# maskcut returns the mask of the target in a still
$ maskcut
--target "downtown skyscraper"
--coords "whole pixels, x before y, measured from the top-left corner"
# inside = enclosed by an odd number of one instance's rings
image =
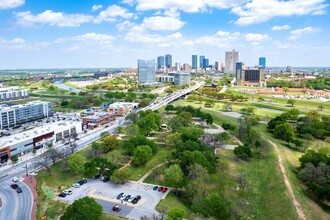
[[[198,64],[196,63],[198,63],[198,59],[197,55],[192,55],[192,69],[197,69],[198,68]]]
[[[154,59],[152,60],[138,60],[138,79],[139,83],[142,83],[151,84],[155,83],[155,70],[156,64]]]
[[[266,57],[260,57],[259,60],[259,65],[262,66],[263,69],[267,68],[266,67]]]
[[[166,55],[165,56],[165,65],[167,68],[171,68],[172,66],[172,55],[168,54]]]
[[[164,56],[161,56],[157,57],[157,68],[159,69],[164,67],[165,65],[165,60]]]
[[[203,68],[203,61],[205,58],[205,56],[203,55],[201,55],[199,60],[200,68]]]

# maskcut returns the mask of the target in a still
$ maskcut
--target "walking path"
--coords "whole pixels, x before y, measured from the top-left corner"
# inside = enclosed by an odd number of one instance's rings
[[[287,189],[292,199],[292,202],[295,208],[298,215],[299,219],[304,220],[306,219],[304,212],[300,204],[297,200],[295,196],[290,182],[286,174],[286,171],[284,166],[282,157],[279,150],[278,145],[269,140],[268,141],[274,148],[278,157],[278,160],[281,172],[284,178],[284,181]]]
[[[141,179],[136,182],[140,183],[143,183],[146,178],[151,174],[153,170],[161,166],[166,165],[164,164],[171,162],[169,161],[167,162],[166,162],[159,164],[148,171],[145,175],[140,178]]]
[[[31,215],[31,220],[36,220],[37,201],[37,197],[36,186],[37,185],[36,178],[34,176],[30,175],[29,176],[24,178],[23,182],[31,189],[33,196],[33,203]]]

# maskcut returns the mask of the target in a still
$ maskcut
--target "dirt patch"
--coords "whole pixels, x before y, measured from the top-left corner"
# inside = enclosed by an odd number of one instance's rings
[[[286,174],[286,171],[283,162],[283,160],[279,151],[277,144],[274,143],[270,141],[269,142],[274,148],[278,157],[278,160],[281,172],[284,178],[284,180],[285,184],[290,196],[291,196],[292,202],[295,208],[298,215],[299,219],[304,220],[306,219],[305,215],[300,203],[297,200],[295,196],[290,182]]]

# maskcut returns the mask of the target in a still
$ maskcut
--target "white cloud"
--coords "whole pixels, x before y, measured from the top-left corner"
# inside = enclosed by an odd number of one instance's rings
[[[186,40],[183,43],[183,44],[191,46],[201,45],[205,46],[218,47],[229,47],[230,44],[238,40],[241,34],[238,32],[231,33],[229,32],[222,31],[218,31],[215,35],[203,36],[195,38],[196,39]]]
[[[67,27],[76,27],[83,23],[91,22],[93,18],[92,16],[81,14],[66,14],[62,12],[54,12],[50,10],[47,10],[39,14],[35,15],[33,15],[30,11],[20,12],[16,13],[17,22],[22,25],[29,26],[29,25],[40,24],[48,24],[52,26]]]
[[[23,5],[24,3],[25,5],[25,0],[0,0],[0,9],[5,9],[16,8]]]
[[[242,1],[241,0],[237,1],[227,0],[155,0],[136,0],[137,4],[136,10],[140,11],[155,10],[164,9],[168,9],[175,8],[182,11],[191,13],[204,11],[208,8],[212,8],[225,9],[233,7],[233,6],[239,4],[237,3]]]
[[[153,17],[149,17],[144,19],[142,24],[141,26],[147,29],[154,30],[170,30],[172,31],[177,30],[184,26],[185,24],[185,22],[184,22],[179,19],[174,17],[169,17],[155,16]]]
[[[134,14],[130,12],[125,8],[121,7],[117,5],[111,5],[105,10],[101,11],[94,21],[97,23],[99,23],[103,21],[112,22],[116,21],[116,19],[117,17],[127,19],[131,19],[134,15]]]
[[[179,32],[173,33],[175,34],[167,35],[163,36],[158,34],[148,34],[143,27],[139,26],[133,26],[128,32],[125,37],[125,40],[131,42],[137,42],[149,44],[157,43],[155,44],[171,45],[177,42],[177,40],[181,39],[183,35]]]
[[[99,4],[97,5],[93,5],[92,7],[92,11],[96,11],[104,7],[102,6],[104,5]]]
[[[295,40],[302,37],[303,36],[307,34],[315,33],[319,31],[320,29],[315,27],[309,26],[310,27],[306,27],[301,29],[292,30],[290,33],[290,35],[288,39],[291,40]]]
[[[274,26],[270,29],[272,30],[277,31],[285,30],[289,30],[291,27],[288,25],[283,25],[281,26]]]
[[[134,5],[135,1],[136,0],[122,0],[122,2],[120,3],[126,4],[132,6]]]
[[[85,33],[87,34],[72,37],[72,40],[80,41],[84,42],[91,41],[96,41],[102,44],[103,43],[107,44],[112,42],[115,38],[111,35],[104,34],[90,33]]]
[[[260,34],[248,33],[247,35],[246,33],[245,39],[246,41],[251,42],[257,42],[269,40],[271,38],[266,34]]]
[[[273,44],[274,44],[276,48],[283,49],[296,48],[296,45],[291,44],[293,43],[288,44],[280,41],[274,41]]]
[[[135,23],[128,20],[126,20],[124,21],[119,23],[115,26],[119,29],[117,30],[123,31],[128,29],[134,26],[135,24]]]
[[[287,17],[295,15],[298,16],[311,14],[312,15],[317,15],[324,14],[325,10],[328,5],[325,0],[292,0],[288,1],[276,0],[252,0],[246,4],[238,6],[232,7],[232,13],[237,14],[240,18],[234,22],[240,25],[248,25],[266,22],[267,21],[275,17],[283,16]]]

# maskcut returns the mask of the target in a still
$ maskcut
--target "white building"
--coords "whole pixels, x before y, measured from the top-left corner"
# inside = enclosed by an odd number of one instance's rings
[[[175,72],[177,73],[173,73],[174,79],[174,84],[177,85],[184,85],[188,84],[189,86],[190,82],[190,73],[182,72]]]
[[[0,91],[0,102],[8,101],[13,100],[21,99],[29,97],[28,96],[28,90],[14,90],[14,89],[10,87],[11,88],[1,88]]]
[[[156,81],[159,82],[166,83],[170,82],[174,82],[174,78],[173,76],[165,75],[156,75]]]
[[[235,73],[236,71],[236,62],[238,62],[239,58],[239,52],[234,50],[230,51],[225,52],[225,68],[224,72],[227,73]]]
[[[44,126],[39,127],[9,136],[1,137],[0,140],[0,164],[6,161],[12,157],[18,155],[23,155],[30,152],[34,149],[38,149],[48,145],[53,144],[62,140],[69,137],[73,134],[82,132],[82,127],[81,122],[76,121],[66,122],[61,121],[61,122],[52,123],[43,125]]]

